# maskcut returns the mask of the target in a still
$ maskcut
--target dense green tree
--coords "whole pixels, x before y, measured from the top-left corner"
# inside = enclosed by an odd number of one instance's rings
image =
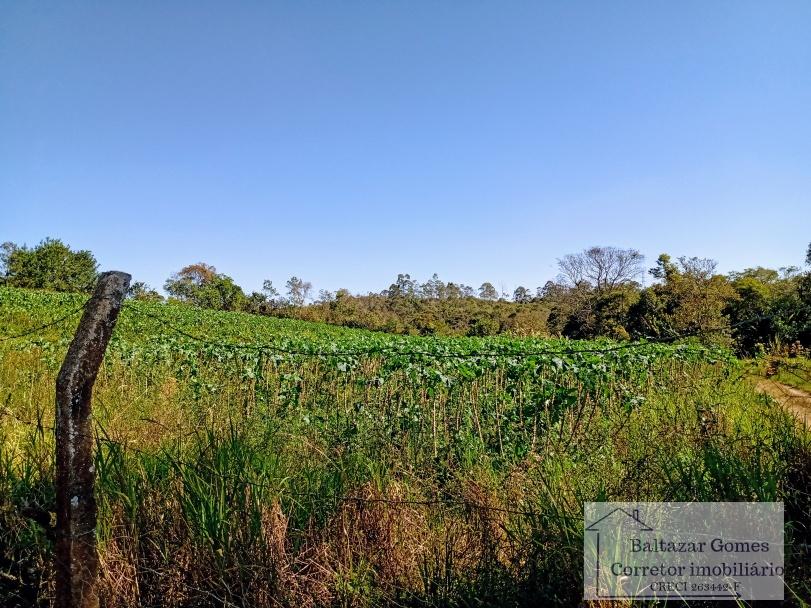
[[[741,352],[752,354],[775,340],[779,323],[775,323],[774,317],[776,301],[785,286],[777,271],[760,267],[730,274],[729,278],[737,296],[727,304],[725,312],[730,318],[737,347]]]
[[[465,285],[449,282],[445,287],[443,298],[446,299],[460,299],[465,297]]]
[[[467,334],[468,336],[482,337],[495,334],[499,332],[500,327],[498,319],[492,317],[487,315],[482,315],[472,318],[469,324]]]
[[[269,314],[269,304],[267,295],[262,292],[253,291],[245,297],[244,311],[256,314]]]
[[[128,291],[127,297],[137,300],[159,302],[164,300],[163,296],[144,282],[140,281],[135,281],[130,287]]]
[[[532,297],[530,290],[523,286],[519,286],[514,290],[513,295],[513,302],[525,303],[531,301]]]
[[[725,312],[730,318],[733,327],[736,347],[742,354],[750,354],[798,341],[807,345],[811,342],[811,289],[811,272],[802,272],[796,267],[783,268],[779,271],[760,267],[730,274],[730,279],[737,297],[730,301]]]
[[[729,319],[724,313],[730,301],[737,296],[727,277],[715,273],[716,263],[711,259],[681,257],[674,263],[668,254],[661,254],[657,261],[657,265],[648,272],[660,281],[643,291],[638,301],[629,312],[629,324],[636,337],[675,338],[697,335],[707,342],[728,343],[731,330]]]
[[[241,288],[235,284],[232,278],[226,275],[217,273],[214,267],[201,262],[185,267],[173,275],[165,282],[164,289],[175,299],[205,308],[221,310],[244,310],[247,305],[247,299]]]
[[[797,278],[797,297],[798,303],[795,315],[793,316],[792,325],[795,329],[795,333],[793,337],[807,347],[811,347],[811,270]]]
[[[438,274],[434,273],[431,279],[422,284],[419,289],[419,293],[423,297],[431,299],[443,299],[448,295],[446,294],[447,287],[443,281],[439,279]]]
[[[630,334],[628,330],[630,312],[640,299],[640,293],[635,284],[627,284],[597,293],[592,307],[594,319],[591,337],[603,336],[621,340],[626,340],[630,338]]]
[[[630,335],[627,327],[629,312],[639,299],[639,292],[635,285],[623,285],[610,289],[597,290],[585,284],[554,292],[554,296],[548,296],[546,301],[552,306],[546,323],[551,333],[575,339],[587,339],[603,336],[623,340],[628,339]]]
[[[0,283],[14,287],[45,289],[67,292],[92,292],[97,276],[97,262],[92,253],[86,250],[75,251],[58,239],[47,238],[32,248],[6,242],[0,248]]]
[[[187,265],[178,272],[174,274],[165,282],[164,289],[173,297],[182,301],[193,301],[197,292],[213,280],[216,275],[216,267],[200,262],[195,264]]]
[[[595,290],[588,283],[582,282],[572,287],[561,283],[547,284],[544,289],[543,301],[549,308],[547,323],[548,330],[551,334],[573,338],[587,338],[593,336],[596,326],[596,320],[594,316],[594,307],[596,300]]]
[[[386,290],[385,295],[390,298],[413,298],[418,296],[419,292],[419,288],[417,282],[413,280],[409,274],[405,273],[397,274],[397,280],[389,286],[388,290]]]

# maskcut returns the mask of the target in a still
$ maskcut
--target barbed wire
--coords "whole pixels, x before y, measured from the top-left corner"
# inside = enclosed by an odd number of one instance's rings
[[[22,333],[4,336],[0,337],[0,342],[23,338],[43,331],[60,324],[66,321],[84,310],[86,306],[87,302],[85,302],[79,307],[64,315],[48,323],[34,327]]]
[[[106,300],[112,300],[116,298],[109,296],[95,296],[91,295],[77,308],[64,315],[57,318],[45,324],[33,327],[21,333],[8,335],[4,336],[0,336],[0,342],[3,342],[15,339],[20,339],[35,334],[39,333],[45,330],[63,323],[70,319],[79,313],[84,312],[91,300],[97,301]]]

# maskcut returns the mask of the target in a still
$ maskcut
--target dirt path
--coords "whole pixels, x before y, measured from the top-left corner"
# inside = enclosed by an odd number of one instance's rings
[[[805,424],[806,427],[811,428],[811,394],[804,391],[773,380],[765,379],[759,379],[756,384],[757,391],[768,395],[788,410],[800,421]]]

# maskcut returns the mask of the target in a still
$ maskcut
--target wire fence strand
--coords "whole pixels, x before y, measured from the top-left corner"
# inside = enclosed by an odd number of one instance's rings
[[[62,316],[42,325],[36,326],[24,332],[0,337],[0,342],[11,341],[9,340],[19,339],[42,332],[47,329],[61,324],[70,319],[79,313],[84,311],[87,303],[83,303],[81,306]]]

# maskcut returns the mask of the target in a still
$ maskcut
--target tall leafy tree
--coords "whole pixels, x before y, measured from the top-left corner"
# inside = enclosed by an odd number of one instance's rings
[[[164,288],[171,296],[181,301],[205,308],[210,308],[220,310],[242,310],[246,307],[247,299],[242,289],[236,285],[231,277],[216,272],[216,267],[200,262],[185,267],[173,275],[166,281]]]
[[[514,290],[513,297],[513,302],[523,303],[531,301],[532,297],[530,290],[523,286],[519,286]]]
[[[498,292],[492,283],[488,282],[484,282],[479,288],[478,293],[480,298],[487,300],[494,301],[498,299]]]
[[[127,297],[137,300],[158,302],[164,299],[158,292],[143,281],[135,281],[130,287],[127,294]]]
[[[312,283],[303,280],[293,275],[286,283],[287,292],[290,303],[296,306],[303,306],[312,291]]]
[[[3,284],[14,287],[44,289],[67,292],[91,292],[97,277],[97,261],[91,252],[87,250],[74,251],[59,239],[47,238],[32,248],[6,242],[0,248],[0,280]]]
[[[431,279],[422,284],[421,288],[419,290],[420,294],[423,298],[434,299],[442,299],[447,297],[447,285],[439,278],[437,273],[434,273]]]
[[[417,282],[411,278],[410,274],[404,273],[398,274],[395,282],[391,284],[386,292],[387,297],[392,298],[413,298],[419,296],[419,286]]]
[[[695,335],[708,342],[728,342],[731,329],[728,317],[725,312],[731,300],[736,299],[735,291],[727,278],[715,273],[716,261],[704,258],[680,257],[675,263],[667,253],[658,257],[656,266],[648,272],[660,281],[642,292],[640,299],[630,312],[631,324],[636,335],[672,338],[688,335]]]

